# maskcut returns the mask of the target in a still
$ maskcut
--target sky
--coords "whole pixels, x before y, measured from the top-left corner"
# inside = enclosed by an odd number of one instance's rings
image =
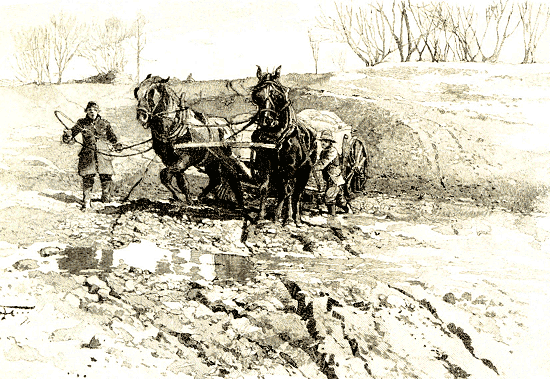
[[[44,1],[38,0],[2,0],[0,6],[0,78],[13,78],[13,33],[20,29],[47,23],[50,17],[61,12],[75,16],[82,22],[101,22],[107,18],[114,16],[130,23],[141,13],[147,20],[146,30],[147,42],[142,54],[141,78],[148,74],[186,78],[190,72],[196,80],[237,78],[256,75],[256,64],[271,70],[282,64],[283,73],[298,72],[314,72],[314,62],[308,38],[308,29],[316,27],[316,17],[323,11],[328,14],[334,7],[334,0],[273,0],[269,1],[245,0],[131,0],[71,0]],[[337,57],[342,53],[345,57],[347,71],[365,67],[346,45],[326,41],[321,44],[319,54],[319,72],[325,72],[337,70]],[[97,74],[83,58],[73,60],[62,79],[76,79]],[[135,55],[129,50],[126,72],[135,76],[136,72]]]
[[[300,1],[278,0],[266,2],[243,0],[224,1],[220,0],[148,1],[140,0],[128,1],[124,0],[66,1],[2,1],[0,8],[0,50],[3,54],[0,60],[1,78],[10,72],[13,49],[13,32],[18,29],[48,22],[50,16],[62,11],[89,22],[103,20],[113,15],[131,23],[141,11],[147,20],[147,43],[142,53],[141,72],[145,75],[150,72],[157,75],[169,75],[184,78],[191,72],[196,80],[202,79],[246,77],[255,75],[257,65],[271,69],[282,64],[284,72],[312,72],[314,67],[307,31],[315,22],[313,14],[318,13],[321,2],[305,0]],[[66,73],[66,77],[77,76],[85,67],[75,63]],[[136,66],[133,55],[125,69],[135,75]],[[95,73],[91,67],[90,76]]]

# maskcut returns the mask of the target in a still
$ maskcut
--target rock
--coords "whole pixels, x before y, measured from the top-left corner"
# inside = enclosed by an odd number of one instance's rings
[[[50,246],[51,247],[46,247],[39,250],[39,253],[41,257],[48,257],[54,255],[56,255],[60,253],[62,249],[58,247]]]
[[[211,309],[204,305],[199,303],[195,311],[195,318],[208,317],[212,316],[214,313]]]
[[[98,278],[98,277],[94,275],[87,278],[86,281],[90,286],[90,287],[95,286],[96,286],[100,289],[109,289],[109,288],[106,283]]]
[[[125,287],[125,283],[124,280],[118,277],[111,273],[106,279],[107,282],[111,290],[112,291],[118,295],[121,295],[124,291]]]
[[[394,295],[389,295],[386,300],[388,304],[389,304],[394,307],[399,308],[405,308],[407,304],[406,305],[406,301],[402,298],[398,296]]]
[[[100,288],[97,292],[98,295],[103,298],[107,298],[108,297],[110,293],[110,289],[108,288]]]
[[[82,345],[82,348],[86,348],[95,349],[99,348],[101,345],[100,341],[95,337],[97,336],[93,336],[90,341],[89,343],[85,344]]]
[[[68,304],[76,308],[78,308],[80,305],[80,298],[77,296],[71,293],[70,293],[65,296],[64,301]]]
[[[131,279],[125,282],[125,289],[130,292],[135,290],[135,281]]]
[[[245,317],[234,319],[230,321],[231,325],[237,334],[243,336],[247,337],[254,338],[253,335],[257,335],[261,328],[252,325],[249,319]]]
[[[452,293],[446,293],[443,297],[443,301],[454,305],[455,304],[457,300],[454,294]]]
[[[13,264],[13,267],[17,270],[21,271],[32,270],[39,268],[39,266],[36,260],[30,259],[22,259],[24,260],[20,260]]]

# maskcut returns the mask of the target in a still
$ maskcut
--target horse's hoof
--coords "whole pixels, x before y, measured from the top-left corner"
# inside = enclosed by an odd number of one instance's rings
[[[287,220],[286,220],[281,224],[285,227],[294,227],[296,226],[296,222],[295,224],[294,220],[289,219]]]

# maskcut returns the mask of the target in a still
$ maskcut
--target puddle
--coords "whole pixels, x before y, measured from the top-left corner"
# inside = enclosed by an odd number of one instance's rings
[[[113,250],[97,250],[91,247],[68,247],[60,254],[64,256],[58,260],[58,266],[61,271],[65,271],[77,275],[84,274],[87,272],[95,271],[110,272],[113,264]]]
[[[198,251],[181,250],[176,252],[159,248],[152,242],[144,241],[140,243],[132,243],[127,247],[113,251],[107,249],[99,250],[92,247],[68,247],[60,253],[61,257],[57,262],[59,270],[65,272],[76,275],[95,273],[109,273],[115,267],[122,263],[145,270],[150,271],[158,275],[171,274],[186,276],[193,280],[244,281],[254,277],[256,273],[254,264],[249,257],[236,255],[203,253]]]
[[[214,256],[214,263],[218,281],[219,280],[229,280],[244,281],[253,278],[255,275],[254,264],[248,257],[235,255],[220,254]]]

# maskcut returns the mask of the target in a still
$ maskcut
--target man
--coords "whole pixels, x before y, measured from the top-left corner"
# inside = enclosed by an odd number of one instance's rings
[[[320,138],[322,149],[319,158],[313,169],[316,178],[320,178],[321,174],[325,184],[325,202],[327,206],[329,215],[335,216],[336,212],[336,205],[340,206],[346,213],[353,213],[344,195],[344,190],[343,186],[345,182],[342,176],[341,162],[341,158],[335,145],[336,141],[334,139],[332,132],[328,130],[325,130],[321,133]]]
[[[110,123],[99,115],[99,107],[96,102],[90,101],[85,108],[86,117],[79,119],[73,128],[65,130],[62,139],[64,143],[71,144],[75,143],[75,138],[80,132],[82,135],[82,148],[79,153],[78,172],[83,180],[83,204],[82,208],[85,212],[91,208],[91,196],[95,175],[99,174],[102,190],[101,202],[107,203],[111,201],[113,167],[112,162],[112,156],[104,154],[109,152],[109,144],[114,146],[115,151],[120,152],[122,147],[113,131]]]

